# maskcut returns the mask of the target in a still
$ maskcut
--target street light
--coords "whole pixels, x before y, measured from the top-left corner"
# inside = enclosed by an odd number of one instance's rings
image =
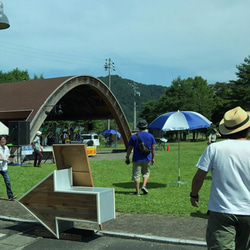
[[[10,27],[10,25],[7,17],[3,12],[3,4],[0,0],[0,29],[6,29]]]

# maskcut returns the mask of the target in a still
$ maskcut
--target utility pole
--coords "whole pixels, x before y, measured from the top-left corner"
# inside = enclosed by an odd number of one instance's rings
[[[114,61],[113,63],[112,60],[110,58],[105,60],[105,64],[104,66],[105,70],[108,70],[109,80],[109,82],[108,86],[111,91],[111,70],[115,71]],[[110,128],[110,120],[108,120],[108,131]]]
[[[109,80],[109,88],[111,91],[111,70],[115,71],[114,61],[113,63],[112,61],[109,57],[109,59],[106,59],[104,67],[106,71],[107,70],[108,70]]]
[[[137,120],[136,122],[137,118],[137,109],[136,100],[136,96],[140,96],[140,92],[138,90],[137,92],[138,86],[137,84],[133,82],[134,83],[128,83],[131,87],[133,91],[134,99],[134,130],[136,130]]]

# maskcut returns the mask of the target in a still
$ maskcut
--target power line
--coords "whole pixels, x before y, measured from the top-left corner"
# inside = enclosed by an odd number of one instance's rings
[[[91,58],[86,58],[79,56],[79,54],[75,55],[71,54],[68,54],[64,52],[62,53],[58,53],[54,51],[45,50],[41,50],[41,49],[23,46],[7,43],[9,44],[3,43],[1,43],[1,47],[0,48],[1,54],[5,53],[7,54],[16,55],[27,56],[30,58],[35,58],[43,60],[49,60],[63,63],[83,65],[95,64],[99,64],[101,60],[97,59]]]

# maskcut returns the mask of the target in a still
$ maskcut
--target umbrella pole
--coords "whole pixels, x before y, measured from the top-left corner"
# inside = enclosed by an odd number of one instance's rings
[[[179,130],[177,135],[178,137],[178,181],[177,184],[178,182],[178,187],[179,187],[181,183],[180,180],[180,133]]]
[[[177,182],[168,184],[165,186],[170,186],[175,185],[177,184],[179,188],[181,184],[185,184],[181,182],[180,179],[180,133],[181,132],[177,131],[177,135],[178,151],[178,178]]]
[[[178,179],[177,184],[178,182],[178,186],[179,188],[181,184],[187,184],[187,182],[181,182],[180,171],[180,133],[178,130]]]

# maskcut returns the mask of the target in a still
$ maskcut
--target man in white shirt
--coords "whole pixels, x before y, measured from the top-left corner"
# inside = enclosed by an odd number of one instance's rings
[[[192,184],[192,189],[190,195],[190,201],[193,207],[198,207],[199,196],[198,193],[208,172],[211,171],[212,179],[208,206],[209,214],[206,238],[208,249],[250,249],[250,141],[246,139],[250,136],[250,116],[240,106],[226,112],[220,123],[219,128],[221,134],[228,139],[215,143],[210,144],[204,151],[197,164],[198,170],[193,179]]]
[[[6,140],[5,136],[1,135],[0,138],[0,174],[3,176],[6,187],[7,192],[8,200],[12,201],[13,200],[17,197],[15,196],[14,196],[12,191],[11,189],[11,185],[8,170],[8,159],[10,155],[10,151],[8,147],[4,144],[6,144]]]

